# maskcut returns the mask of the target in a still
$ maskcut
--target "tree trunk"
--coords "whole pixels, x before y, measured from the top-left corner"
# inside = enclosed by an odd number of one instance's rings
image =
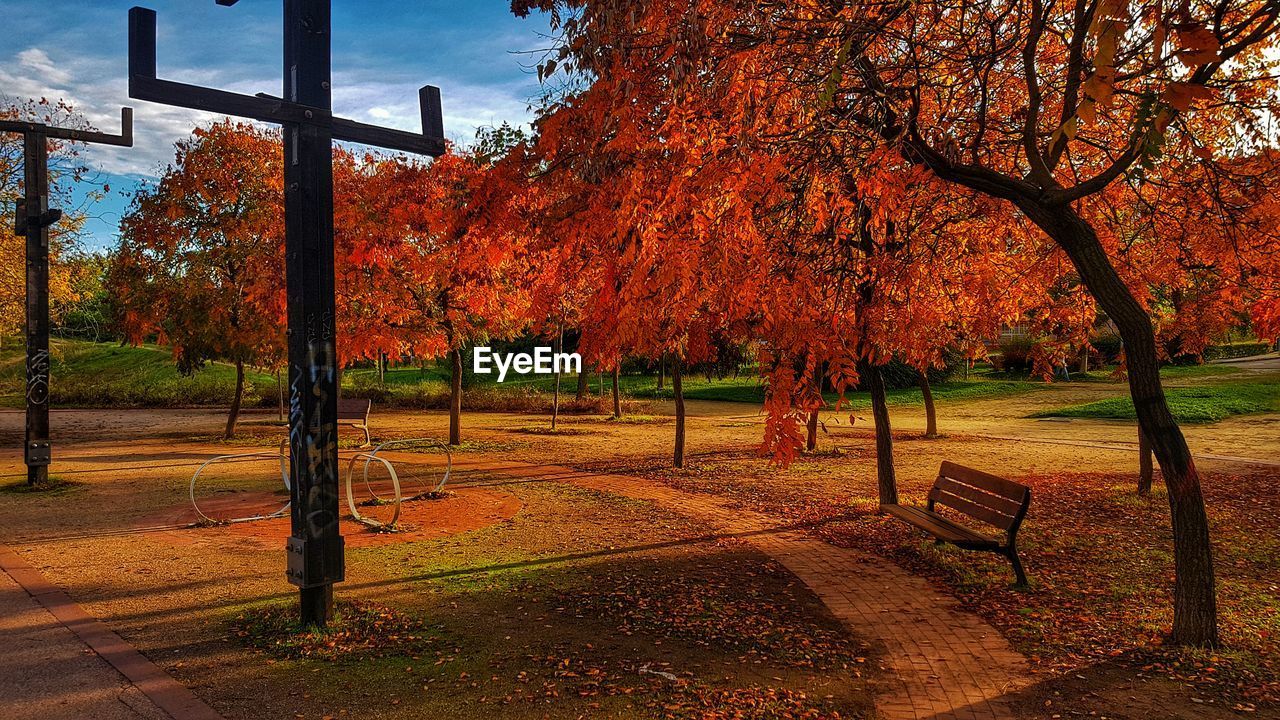
[[[620,390],[619,386],[620,380],[620,366],[614,366],[612,374],[612,388],[613,414],[614,418],[622,418],[622,413],[620,399]]]
[[[1138,486],[1138,494],[1142,497],[1148,497],[1151,491],[1154,471],[1151,447],[1140,427],[1138,431],[1139,459],[1140,474]]]
[[[862,375],[866,380],[871,393],[875,431],[877,463],[877,478],[880,504],[897,504],[898,500],[893,455],[893,441],[882,373],[879,366],[872,366],[864,362],[862,366]]]
[[[561,387],[561,377],[562,373],[560,364],[556,362],[554,370],[555,375],[551,427],[553,431],[556,429],[558,418],[560,393]],[[555,343],[554,353],[558,354],[562,352],[563,344],[563,324],[559,330],[558,337]]]
[[[921,390],[926,414],[926,438],[936,438],[938,435],[936,409],[927,372],[921,372],[919,375],[919,386]]]
[[[379,378],[379,384],[385,387],[385,371],[386,373],[385,356],[383,353],[379,352],[377,360],[377,366]]]
[[[659,358],[658,365],[658,370],[657,389],[660,393],[664,389],[665,381],[665,356]]]
[[[236,374],[236,380],[235,391],[225,427],[224,439],[231,440],[234,436],[241,408],[243,396],[245,380],[244,364],[242,360],[237,360],[235,364]]]
[[[685,432],[685,409],[682,385],[682,374],[681,361],[679,357],[673,357],[672,362],[672,385],[675,402],[676,418],[676,425],[673,463],[675,468],[682,468],[684,464]]]
[[[282,371],[278,368],[276,374],[278,396],[278,420],[283,423],[285,420],[285,402],[282,378]]]
[[[589,376],[585,367],[580,369],[577,380],[577,384],[575,400],[579,402],[584,401],[589,391]]]
[[[461,348],[454,348],[451,352],[451,381],[449,427],[449,445],[456,446],[461,445],[460,432],[460,419],[462,404],[462,386],[463,364]]]
[[[817,433],[819,417],[819,413],[816,409],[810,412],[807,422],[806,433],[806,450],[811,453],[816,449],[817,441]]]
[[[1198,471],[1183,435],[1170,410],[1160,381],[1157,345],[1150,317],[1117,273],[1091,226],[1066,205],[1049,206],[1025,197],[1016,204],[1067,253],[1091,293],[1116,326],[1124,344],[1129,386],[1140,426],[1160,466],[1169,497],[1173,532],[1175,564],[1173,643],[1210,647],[1217,644],[1217,620],[1214,573],[1208,523]]]

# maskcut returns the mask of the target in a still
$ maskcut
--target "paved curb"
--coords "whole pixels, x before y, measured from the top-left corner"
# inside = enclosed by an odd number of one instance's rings
[[[164,713],[175,720],[224,720],[221,716],[192,693],[190,689],[178,682],[144,656],[103,623],[89,615],[63,590],[53,585],[38,571],[8,547],[0,544],[0,569],[7,574],[35,600],[94,652],[112,666]]]

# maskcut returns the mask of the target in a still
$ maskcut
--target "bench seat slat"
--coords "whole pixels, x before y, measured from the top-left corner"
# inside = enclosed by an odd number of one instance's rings
[[[1008,530],[1014,521],[1014,516],[1004,514],[999,511],[947,491],[941,488],[935,487],[930,493],[930,498],[939,504],[944,505],[1003,530]]]
[[[881,509],[908,523],[917,527],[942,540],[956,544],[996,548],[1000,545],[999,541],[924,509],[910,506],[896,505],[883,505]]]
[[[371,406],[371,401],[366,399],[339,399],[337,402],[337,419],[341,421],[346,421],[357,420],[366,423]]]
[[[965,484],[959,481],[940,475],[934,486],[934,490],[941,490],[973,502],[979,505],[993,509],[1004,515],[1013,516],[1019,512],[1024,493],[1020,493],[1015,499],[992,493],[975,486]]]
[[[948,461],[944,461],[939,472],[940,477],[950,478],[972,486],[980,488],[992,494],[1009,498],[1020,502],[1025,498],[1027,490],[1026,486],[980,471],[953,463]]]

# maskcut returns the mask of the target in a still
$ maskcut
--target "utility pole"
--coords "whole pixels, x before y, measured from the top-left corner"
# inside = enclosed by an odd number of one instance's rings
[[[24,139],[24,197],[16,203],[14,234],[25,237],[26,281],[26,410],[24,460],[28,470],[28,484],[34,486],[46,483],[52,456],[49,421],[49,377],[50,365],[49,342],[49,228],[62,218],[62,210],[49,208],[48,165],[48,140],[53,139],[128,147],[132,147],[132,110],[124,107],[121,112],[122,131],[120,135],[46,125],[42,123],[9,120],[0,122],[0,132],[21,133]]]
[[[343,541],[339,530],[337,420],[338,373],[335,337],[332,141],[337,139],[435,157],[445,153],[439,88],[428,86],[419,91],[422,134],[379,127],[332,116],[331,99],[331,0],[283,0],[284,21],[283,98],[262,94],[250,96],[156,78],[156,13],[138,6],[129,11],[129,57],[130,97],[282,125],[284,138],[285,229],[288,317],[290,472],[292,534],[287,543],[287,579],[299,588],[301,622],[323,627],[332,617],[334,584],[344,579]],[[232,6],[238,0],[216,0],[219,5]]]

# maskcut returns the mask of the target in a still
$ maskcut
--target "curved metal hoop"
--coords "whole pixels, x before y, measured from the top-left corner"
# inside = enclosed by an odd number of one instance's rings
[[[350,459],[345,486],[348,507],[354,520],[370,527],[379,528],[394,528],[398,520],[400,514],[402,499],[401,487],[398,476],[392,464],[384,458],[378,458],[369,453],[358,453]],[[390,521],[385,523],[370,517],[362,516],[357,509],[352,490],[352,479],[354,472],[354,466],[361,459],[365,459],[364,472],[366,485],[368,485],[368,471],[369,463],[374,460],[381,462],[388,472],[391,478],[394,492],[394,506],[393,515]]]
[[[215,524],[230,524],[281,517],[288,512],[291,501],[286,501],[282,507],[272,513],[227,519],[218,519],[208,516],[200,507],[196,498],[196,484],[201,475],[210,465],[227,462],[246,462],[256,459],[275,459],[279,462],[282,481],[286,490],[290,490],[289,469],[289,455],[279,452],[256,452],[217,456],[203,463],[194,473],[189,484],[189,497],[193,507],[202,521]]]
[[[382,442],[371,451],[356,453],[349,461],[345,487],[348,506],[354,520],[373,528],[393,529],[398,521],[404,497],[400,480],[393,463],[377,454],[385,448],[410,445],[437,447],[443,450],[446,456],[446,466],[440,481],[433,487],[414,497],[440,492],[450,479],[452,467],[451,454],[447,446],[432,438],[416,438]],[[369,465],[375,461],[380,462],[387,470],[392,480],[394,496],[391,500],[394,506],[393,516],[390,522],[385,523],[369,517],[362,516],[357,509],[352,487],[355,463],[364,460],[362,471],[365,487],[372,499],[379,502],[386,501],[373,490],[369,476]]]
[[[382,442],[369,452],[360,454],[366,457],[364,472],[364,481],[371,498],[381,501],[381,497],[374,491],[369,482],[368,469],[369,462],[384,448],[397,446],[414,445],[421,447],[436,448],[443,450],[446,457],[446,466],[439,482],[432,488],[422,483],[424,491],[413,497],[441,492],[451,477],[452,464],[451,459],[451,454],[447,445],[433,438],[416,438],[412,439],[393,440]]]

